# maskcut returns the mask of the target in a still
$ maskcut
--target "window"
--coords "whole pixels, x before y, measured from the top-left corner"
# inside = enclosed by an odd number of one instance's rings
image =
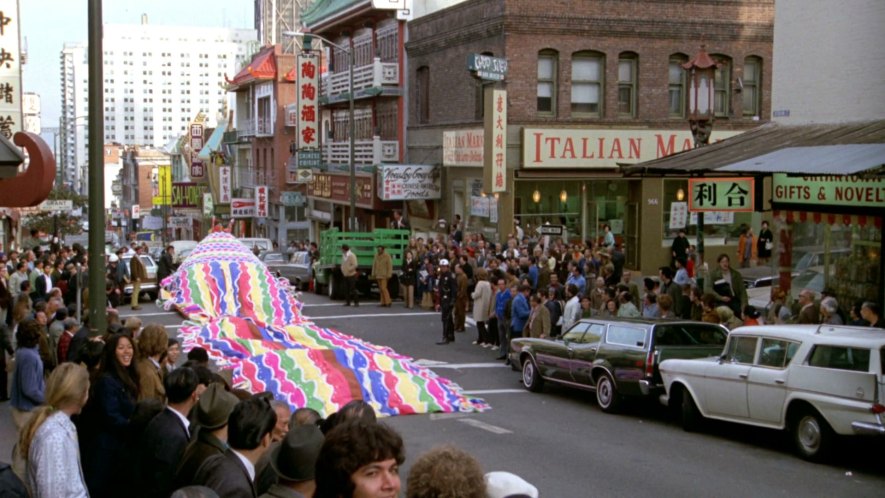
[[[726,360],[732,362],[739,363],[752,364],[755,357],[757,338],[755,337],[733,336],[729,342],[726,354]]]
[[[538,58],[537,79],[537,110],[539,114],[555,114],[556,102],[557,78],[557,53],[554,51],[540,51]]]
[[[430,114],[429,109],[429,67],[423,66],[418,68],[416,76],[416,93],[417,119],[418,123],[423,124],[428,123]]]
[[[681,65],[688,61],[688,57],[682,54],[675,54],[670,57],[669,65],[668,82],[669,101],[668,108],[669,116],[681,118],[685,117],[686,101],[686,83],[687,79],[686,72]]]
[[[752,56],[745,59],[743,68],[742,89],[742,112],[744,116],[760,116],[760,94],[759,89],[761,85],[761,76],[762,62],[760,58]]]
[[[759,362],[759,365],[777,368],[783,368],[788,365],[798,349],[800,343],[788,341],[771,339],[762,339],[762,349]]]
[[[857,348],[821,345],[815,347],[811,354],[809,361],[810,366],[843,370],[866,372],[869,371],[870,350]]]
[[[578,53],[573,56],[572,63],[571,110],[573,114],[591,115],[599,117],[602,115],[602,99],[604,58],[601,54],[591,53]]]
[[[629,327],[618,325],[611,325],[606,336],[606,343],[634,347],[641,347],[645,345],[646,339],[646,332],[644,328]]]
[[[706,324],[684,324],[680,325],[661,325],[655,327],[655,344],[662,346],[718,346],[723,347],[727,340],[727,333],[720,327],[716,325]]]
[[[636,115],[638,56],[634,53],[622,53],[619,58],[618,67],[618,114],[622,116],[628,116],[632,117]]]
[[[582,322],[576,322],[568,331],[563,334],[564,341],[573,342],[580,342],[580,340],[583,335],[589,327],[589,324]]]
[[[714,84],[714,115],[723,117],[730,114],[731,108],[730,102],[731,76],[731,59],[726,56],[713,54],[711,57],[716,61],[720,62],[720,67],[715,71]]]

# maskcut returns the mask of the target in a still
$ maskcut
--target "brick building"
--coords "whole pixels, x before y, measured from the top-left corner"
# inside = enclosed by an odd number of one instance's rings
[[[636,163],[692,147],[686,116],[687,77],[681,66],[703,46],[721,64],[715,78],[715,141],[756,126],[770,115],[770,98],[774,1],[586,1],[470,0],[410,21],[407,77],[409,92],[408,161],[443,165],[443,199],[438,206],[440,217],[463,216],[470,231],[481,231],[501,239],[514,232],[513,222],[518,219],[527,232],[542,223],[563,225],[568,238],[598,239],[602,224],[609,224],[627,248],[628,267],[651,271],[666,261],[674,231],[670,227],[670,207],[687,188],[686,180],[623,177],[619,165]],[[483,83],[468,72],[465,61],[470,54],[484,54],[508,60],[506,80],[492,84],[507,90],[507,188],[494,200],[484,192],[482,159]],[[730,229],[752,214],[721,215],[707,236],[708,251],[735,243],[729,239]]]

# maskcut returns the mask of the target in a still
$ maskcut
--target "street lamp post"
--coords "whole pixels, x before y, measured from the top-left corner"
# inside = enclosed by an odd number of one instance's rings
[[[358,227],[356,213],[356,177],[355,154],[355,122],[354,118],[355,110],[354,70],[355,58],[352,48],[342,46],[331,41],[324,37],[314,34],[304,33],[297,31],[284,31],[282,35],[293,37],[303,37],[305,45],[309,47],[311,38],[317,38],[329,45],[343,51],[348,54],[349,70],[349,143],[350,147],[349,160],[350,187],[348,228],[352,231],[356,231]]]
[[[711,58],[702,45],[698,53],[691,60],[681,65],[688,73],[688,121],[693,138],[695,148],[708,145],[714,122],[715,70],[721,65]],[[697,212],[697,248],[701,264],[704,260],[704,212]],[[692,196],[694,192],[689,191],[688,195]]]

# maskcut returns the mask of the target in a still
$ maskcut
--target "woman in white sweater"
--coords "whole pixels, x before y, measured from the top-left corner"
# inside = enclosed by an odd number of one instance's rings
[[[77,431],[70,416],[80,413],[88,398],[89,376],[86,368],[79,364],[63,363],[52,372],[46,386],[46,404],[34,409],[32,416],[22,430],[18,448],[27,461],[27,484],[33,498],[71,498],[88,496],[80,461]]]

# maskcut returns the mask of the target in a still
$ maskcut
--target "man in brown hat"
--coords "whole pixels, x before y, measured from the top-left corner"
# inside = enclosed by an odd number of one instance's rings
[[[211,456],[222,454],[227,446],[227,430],[228,418],[234,407],[238,402],[238,398],[225,390],[223,385],[219,383],[212,383],[201,395],[196,407],[197,422],[200,428],[196,436],[187,447],[178,466],[174,480],[175,488],[190,485],[201,464]]]
[[[270,461],[271,466],[278,476],[278,483],[273,485],[266,494],[261,495],[262,498],[303,498],[312,497],[316,487],[314,479],[316,461],[324,441],[324,437],[317,425],[304,425],[292,428],[281,443],[272,450]]]

